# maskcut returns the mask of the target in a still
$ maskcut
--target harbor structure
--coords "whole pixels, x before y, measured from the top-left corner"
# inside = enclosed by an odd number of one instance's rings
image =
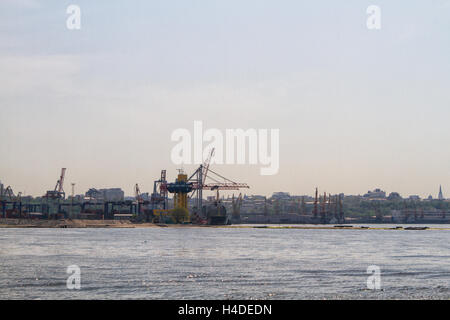
[[[189,218],[182,221],[199,224],[262,223],[302,223],[323,224],[369,222],[395,222],[416,223],[433,221],[437,223],[448,223],[450,216],[450,201],[444,199],[441,185],[437,199],[430,197],[422,199],[416,195],[403,198],[396,192],[391,192],[387,198],[386,193],[380,189],[375,189],[361,196],[328,193],[316,188],[314,196],[306,195],[292,195],[288,192],[275,192],[269,197],[262,195],[247,195],[241,192],[237,197],[229,195],[227,198],[220,194],[220,190],[237,190],[250,187],[246,184],[233,181],[216,172],[209,165],[214,152],[213,149],[207,159],[189,176],[180,169],[174,182],[168,182],[165,170],[161,170],[160,178],[154,181],[153,192],[141,192],[138,183],[134,187],[134,196],[126,196],[122,188],[105,188],[101,189],[91,188],[83,195],[75,195],[74,184],[72,182],[72,194],[66,198],[64,187],[66,168],[62,168],[60,176],[53,190],[47,191],[44,196],[35,198],[28,196],[24,197],[21,192],[15,193],[10,185],[5,188],[0,182],[0,217],[6,218],[59,219],[69,218],[82,219],[129,219],[148,222],[171,223],[173,210],[179,208],[189,211]],[[203,191],[213,191],[214,195],[203,197]]]

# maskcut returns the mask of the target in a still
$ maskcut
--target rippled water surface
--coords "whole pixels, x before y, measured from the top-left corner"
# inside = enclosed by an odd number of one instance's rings
[[[387,230],[335,230],[199,228],[186,228],[85,229],[0,229],[0,299],[245,299],[381,299],[450,299],[450,230],[401,231]],[[66,288],[67,270],[68,265],[78,265],[81,269],[81,290],[70,290]],[[368,275],[366,271],[371,264],[381,267],[381,290],[368,290],[366,283]]]

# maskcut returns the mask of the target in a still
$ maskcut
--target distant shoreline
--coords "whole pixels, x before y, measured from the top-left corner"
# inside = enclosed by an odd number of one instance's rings
[[[206,225],[184,224],[168,224],[140,223],[136,223],[126,220],[94,220],[74,219],[52,220],[18,219],[0,218],[0,229],[3,228],[159,228],[163,227],[176,228],[234,228],[238,229],[243,228],[268,229],[316,229],[339,230],[345,229],[358,230],[450,230],[448,227],[417,227],[412,224],[406,224],[409,226],[398,226],[394,227],[381,224],[378,226],[353,226],[349,224],[309,225],[269,224],[256,225],[246,224],[237,224],[228,226],[222,225]]]

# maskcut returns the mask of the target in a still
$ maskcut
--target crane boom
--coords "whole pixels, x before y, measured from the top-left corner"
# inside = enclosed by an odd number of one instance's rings
[[[202,184],[203,186],[205,183],[205,182],[209,169],[210,162],[214,154],[215,148],[212,148],[210,153],[203,166],[204,170]]]
[[[245,183],[214,183],[210,184],[204,184],[202,187],[203,190],[213,190],[217,189],[224,190],[238,190],[241,188],[249,188],[249,186]],[[197,186],[194,182],[193,189],[197,189],[198,188],[198,184]]]
[[[58,191],[56,192],[60,193],[64,192],[63,187],[63,186],[65,175],[66,168],[62,168],[61,171],[60,179],[58,180],[54,191]]]
[[[135,192],[135,197],[136,201],[141,202],[139,201],[143,201],[142,200],[140,189],[137,183],[136,182],[134,190]]]
[[[65,197],[65,193],[63,187],[66,169],[67,168],[62,168],[60,178],[58,179],[56,184],[54,190],[48,190],[44,196],[44,197],[48,199],[64,199]]]
[[[201,221],[205,221],[203,210],[203,199],[202,194],[203,190],[216,190],[217,194],[216,199],[216,204],[218,205],[220,201],[218,192],[221,190],[238,190],[241,188],[250,188],[246,183],[237,183],[225,177],[210,169],[210,163],[214,153],[215,148],[212,148],[208,157],[204,163],[200,165],[197,169],[187,180],[193,193],[192,192],[191,199],[195,194],[196,200],[196,205],[195,214]]]

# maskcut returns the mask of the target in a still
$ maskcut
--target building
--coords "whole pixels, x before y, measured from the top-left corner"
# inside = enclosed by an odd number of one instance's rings
[[[439,189],[438,200],[444,200],[444,197],[442,192],[442,188],[440,185]]]
[[[385,199],[386,197],[386,192],[381,190],[381,189],[376,189],[372,191],[368,191],[363,197],[365,198],[374,199]]]
[[[291,197],[289,193],[287,192],[274,192],[271,197],[271,199],[276,200],[290,200]]]
[[[398,192],[391,192],[388,197],[388,200],[401,200],[402,198]]]
[[[73,199],[75,203],[76,202],[83,202],[84,198],[84,195],[82,194],[77,194],[79,195],[74,195]],[[69,196],[68,199],[72,199],[72,196]]]
[[[121,188],[117,188],[99,189],[91,188],[86,192],[85,196],[88,198],[96,200],[109,201],[123,201],[124,199],[124,192]]]
[[[151,195],[147,192],[145,193],[141,193],[140,197],[141,197],[142,200],[146,201],[150,201],[151,199]]]
[[[111,188],[107,189],[100,189],[100,192],[102,192],[105,200],[108,201],[123,201],[124,199],[124,191],[120,188]]]

